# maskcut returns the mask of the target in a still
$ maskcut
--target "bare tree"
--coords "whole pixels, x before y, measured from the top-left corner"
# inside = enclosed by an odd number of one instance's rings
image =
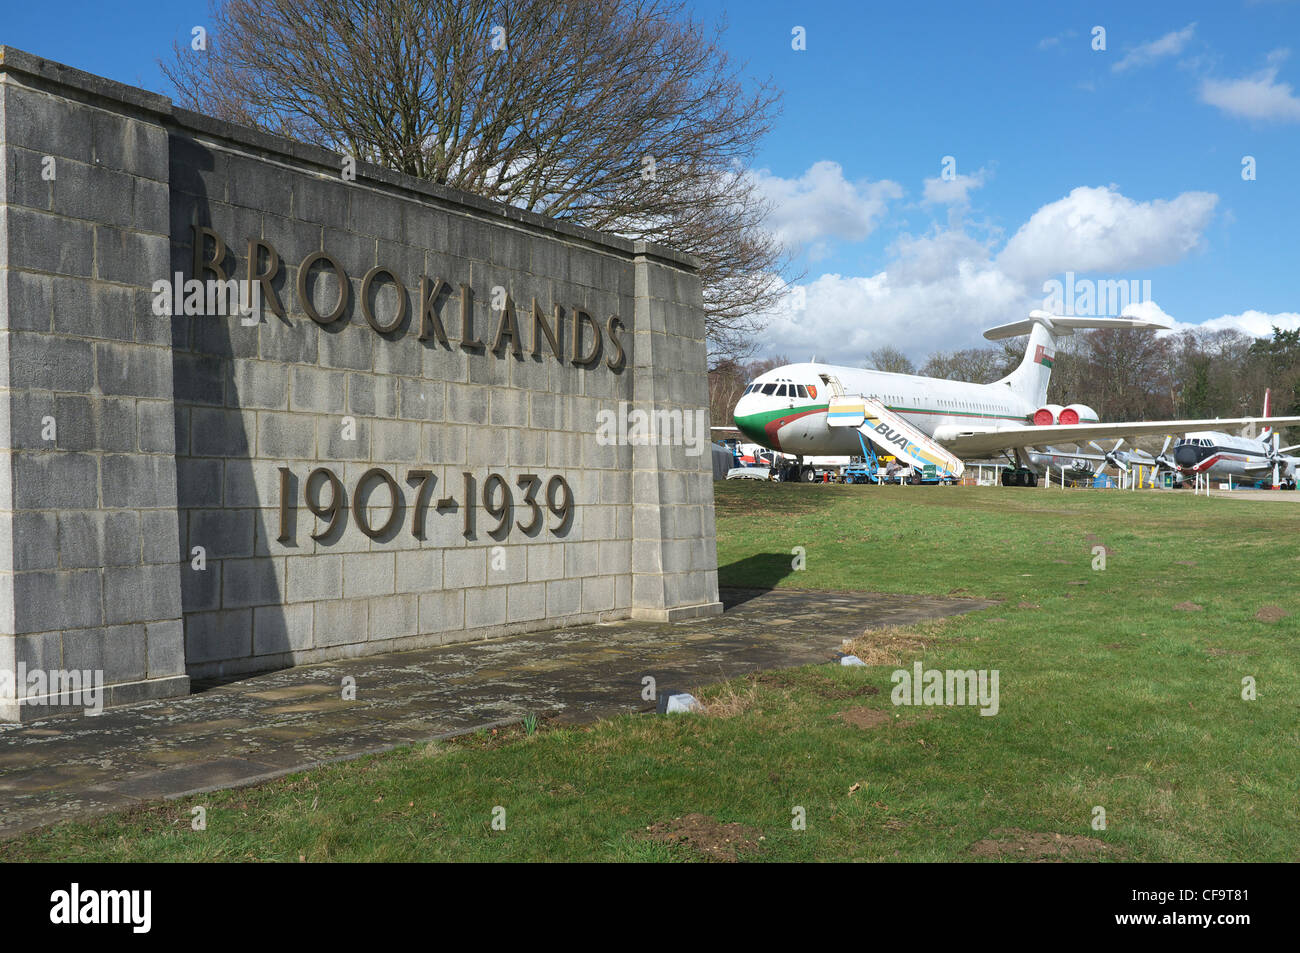
[[[668,245],[701,258],[708,337],[714,361],[747,353],[762,316],[780,297],[788,253],[762,225],[768,210],[747,168],[778,107],[779,95],[768,82],[749,84],[718,44],[724,25],[709,29],[689,16],[682,0],[214,0],[207,52],[178,46],[163,68],[185,107],[312,143],[406,173],[582,225]]]
[[[733,360],[723,360],[711,369],[708,375],[711,425],[728,427],[733,425],[732,415],[735,407],[750,378],[744,366]]]
[[[792,362],[785,356],[779,355],[774,358],[744,363],[734,360],[723,360],[709,371],[710,409],[711,422],[715,426],[732,426],[734,409],[746,385],[762,374]]]
[[[867,367],[886,372],[908,374],[916,373],[915,367],[911,360],[898,348],[891,346],[885,346],[875,350],[868,356]]]
[[[1120,421],[1161,418],[1171,415],[1169,376],[1170,370],[1168,342],[1146,331],[1130,329],[1102,329],[1089,332],[1085,339],[1089,357],[1089,384],[1096,401],[1088,402],[1105,420]]]
[[[980,383],[988,383],[1006,374],[1019,363],[1023,345],[1021,345],[1009,362],[1007,349],[999,347],[972,348],[950,352],[935,352],[930,355],[920,372],[923,376]]]

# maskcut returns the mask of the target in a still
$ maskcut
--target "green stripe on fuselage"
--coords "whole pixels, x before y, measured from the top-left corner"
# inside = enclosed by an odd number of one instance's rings
[[[766,445],[766,425],[772,421],[784,417],[804,413],[828,410],[829,404],[816,404],[783,408],[734,418],[735,425],[741,432],[755,442]]]

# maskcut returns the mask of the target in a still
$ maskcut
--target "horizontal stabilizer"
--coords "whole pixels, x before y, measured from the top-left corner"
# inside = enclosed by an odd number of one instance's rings
[[[1035,324],[1042,324],[1054,337],[1070,336],[1077,329],[1100,329],[1113,328],[1167,330],[1169,326],[1133,317],[1094,317],[1053,315],[1041,310],[1035,310],[1025,319],[989,329],[983,333],[987,340],[997,340],[1029,334]]]

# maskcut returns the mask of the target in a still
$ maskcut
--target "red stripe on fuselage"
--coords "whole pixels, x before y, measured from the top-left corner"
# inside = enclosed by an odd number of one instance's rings
[[[1221,460],[1225,460],[1237,462],[1248,462],[1249,458],[1221,453],[1217,453],[1212,456],[1194,465],[1191,469],[1194,471],[1203,471],[1208,469],[1215,463]]]
[[[779,442],[778,433],[782,427],[794,421],[812,414],[825,413],[825,410],[804,410],[774,419],[765,424],[764,431],[770,442],[770,446],[778,451],[782,450]]]

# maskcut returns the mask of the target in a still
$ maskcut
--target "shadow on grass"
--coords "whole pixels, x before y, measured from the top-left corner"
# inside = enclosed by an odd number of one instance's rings
[[[719,587],[733,589],[766,590],[776,588],[779,583],[793,574],[792,555],[788,553],[759,553],[719,566],[718,571]],[[742,604],[757,593],[730,592],[723,595],[722,599],[727,608]]]

